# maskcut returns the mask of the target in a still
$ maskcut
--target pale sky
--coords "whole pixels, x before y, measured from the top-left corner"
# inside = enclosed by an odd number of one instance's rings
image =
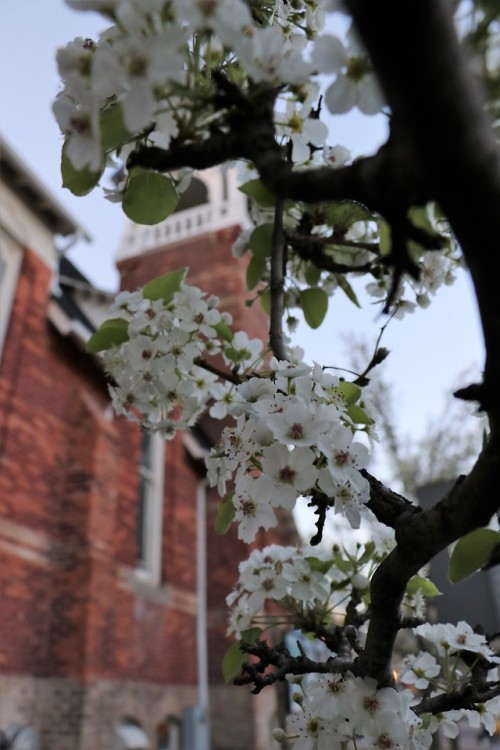
[[[117,288],[117,279],[113,258],[119,243],[124,221],[120,206],[104,201],[100,188],[84,198],[77,198],[61,188],[59,169],[61,138],[49,107],[58,87],[54,50],[76,36],[92,37],[105,26],[97,14],[72,11],[60,0],[0,0],[0,133],[56,198],[93,237],[92,245],[81,243],[72,249],[69,256],[96,286],[107,289]],[[392,321],[382,343],[392,351],[387,368],[388,377],[395,383],[395,403],[402,422],[402,432],[424,434],[427,421],[434,415],[441,415],[444,391],[456,382],[457,374],[472,365],[478,373],[482,364],[483,349],[473,299],[465,274],[454,286],[441,289],[428,310],[420,310],[401,321]],[[377,308],[369,307],[360,312],[343,298],[332,300],[326,326],[314,332],[303,325],[296,342],[305,347],[308,361],[314,359],[322,364],[345,364],[345,346],[339,343],[338,334],[352,331],[374,343],[383,320],[377,316]],[[345,144],[357,155],[370,152],[381,142],[385,129],[384,119],[348,115],[332,120],[330,144]]]

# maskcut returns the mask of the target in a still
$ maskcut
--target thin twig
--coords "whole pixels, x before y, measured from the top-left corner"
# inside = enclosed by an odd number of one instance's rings
[[[284,341],[283,326],[284,302],[284,260],[285,238],[283,227],[283,218],[284,202],[283,198],[277,198],[276,202],[272,240],[271,261],[271,281],[270,285],[271,299],[270,326],[270,343],[272,351],[278,360],[284,360],[288,357]]]

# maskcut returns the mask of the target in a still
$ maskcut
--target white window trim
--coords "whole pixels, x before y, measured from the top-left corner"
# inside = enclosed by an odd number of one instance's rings
[[[2,273],[0,277],[0,357],[6,339],[11,310],[15,294],[22,258],[22,248],[10,236],[0,229],[0,259],[5,265]]]
[[[163,526],[165,442],[159,434],[151,434],[151,450],[150,459],[151,467],[147,467],[141,462],[139,466],[140,479],[144,479],[146,484],[144,518],[142,533],[143,533],[142,545],[145,552],[144,559],[138,562],[135,572],[137,578],[153,585],[159,585],[161,581]]]

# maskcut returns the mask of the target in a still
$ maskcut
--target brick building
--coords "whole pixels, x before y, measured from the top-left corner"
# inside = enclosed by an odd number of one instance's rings
[[[112,414],[105,379],[97,361],[84,352],[85,341],[105,314],[110,294],[97,291],[54,246],[56,234],[70,240],[82,231],[6,146],[0,158],[0,462],[0,727],[12,735],[26,738],[22,747],[45,750],[262,750],[271,748],[270,729],[277,720],[279,701],[273,692],[250,698],[246,689],[223,685],[220,662],[227,646],[224,599],[236,577],[236,565],[249,551],[232,533],[218,538],[212,528],[218,500],[205,483],[203,457],[220,429],[210,422],[165,444]],[[253,335],[266,336],[266,322],[257,307],[245,307],[245,264],[230,261],[231,245],[245,216],[245,203],[231,176],[211,171],[194,182],[173,217],[159,227],[128,227],[117,258],[123,287],[132,289],[169,270],[189,265],[188,281],[222,297],[222,306]],[[290,518],[285,518],[278,532],[259,541],[289,541],[295,532]]]

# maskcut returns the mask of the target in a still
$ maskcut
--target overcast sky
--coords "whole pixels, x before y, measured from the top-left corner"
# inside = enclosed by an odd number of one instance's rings
[[[90,245],[80,244],[71,250],[70,257],[97,287],[116,289],[117,278],[113,260],[124,224],[121,208],[103,200],[100,188],[85,198],[77,198],[61,188],[59,169],[61,138],[49,108],[58,88],[54,50],[76,36],[92,37],[104,27],[99,15],[72,11],[60,0],[0,0],[0,133],[56,198],[95,239]],[[387,368],[388,376],[394,383],[395,402],[404,433],[424,432],[427,420],[441,412],[444,391],[456,382],[457,373],[472,366],[479,372],[482,362],[482,347],[475,306],[465,274],[454,286],[441,289],[430,309],[419,311],[402,321],[392,321],[383,342],[392,352]],[[360,313],[346,300],[338,298],[331,303],[327,325],[316,332],[303,326],[297,340],[305,349],[309,360],[315,359],[323,364],[342,364],[345,360],[345,344],[339,344],[336,331],[351,332],[374,343],[379,329],[384,322],[371,305]],[[334,119],[331,125],[331,144],[340,143],[351,148],[356,155],[368,153],[379,145],[386,129],[383,118],[376,119],[350,115]]]

